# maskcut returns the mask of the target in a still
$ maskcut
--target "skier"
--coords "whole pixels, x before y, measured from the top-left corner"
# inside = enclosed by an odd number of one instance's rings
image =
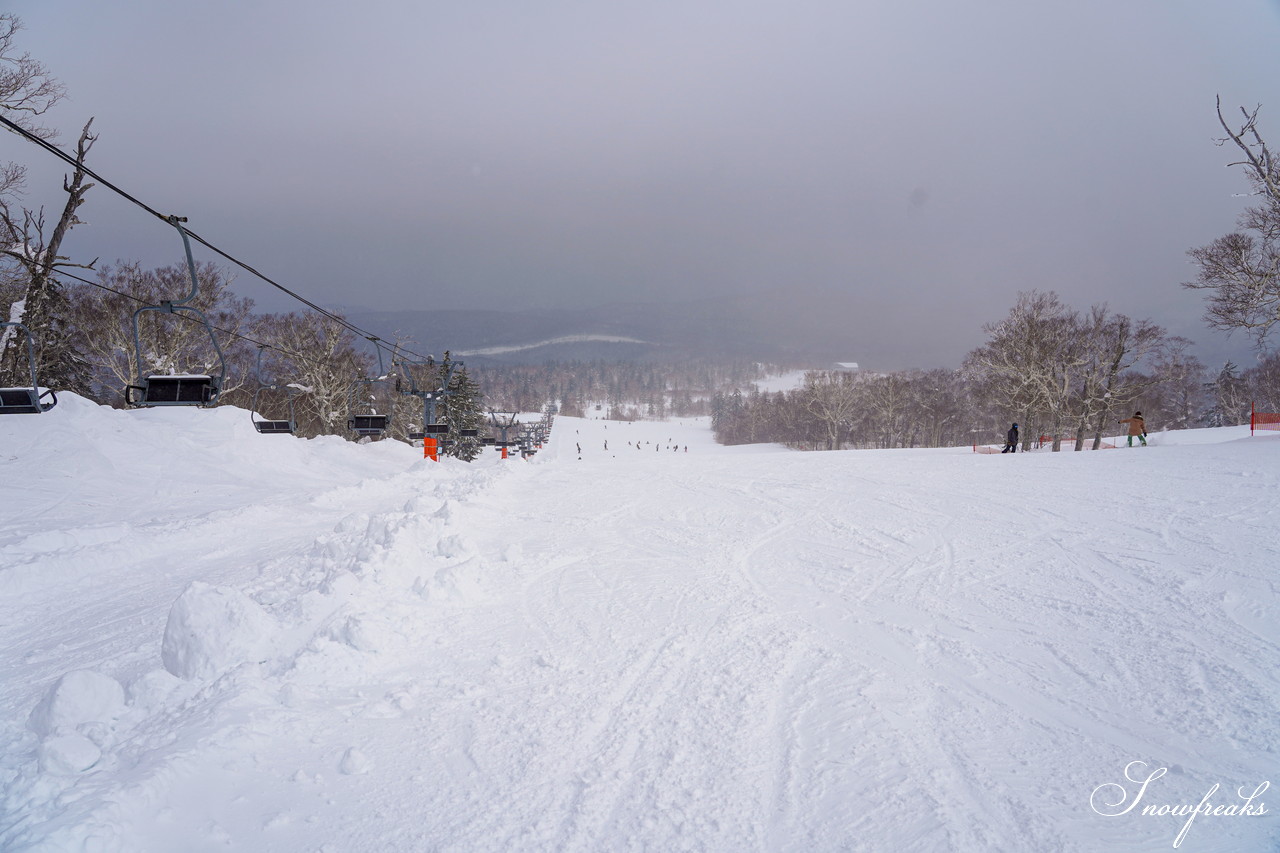
[[[1119,424],[1128,424],[1127,446],[1132,447],[1134,436],[1138,437],[1142,446],[1147,446],[1145,423],[1140,411],[1136,411],[1132,417],[1118,421]]]
[[[1013,423],[1007,434],[1006,443],[1001,453],[1016,453],[1019,436],[1018,427],[1018,423]]]

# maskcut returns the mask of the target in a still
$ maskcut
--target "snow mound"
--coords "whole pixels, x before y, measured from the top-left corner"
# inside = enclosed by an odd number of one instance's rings
[[[101,751],[90,739],[78,734],[65,734],[50,738],[42,743],[39,752],[39,764],[42,771],[59,775],[75,775],[90,769],[101,759]]]
[[[270,615],[244,593],[235,589],[215,587],[197,580],[191,584],[171,608],[162,643],[162,659],[165,669],[177,677],[185,679],[209,680],[240,664],[268,658],[278,627]]]
[[[340,772],[346,775],[362,775],[368,773],[372,767],[372,762],[364,753],[355,747],[346,749],[339,766]]]
[[[46,737],[65,731],[71,731],[86,723],[108,723],[118,718],[125,708],[123,688],[115,679],[94,671],[80,670],[66,673],[56,682],[28,717],[28,728],[40,735]]]

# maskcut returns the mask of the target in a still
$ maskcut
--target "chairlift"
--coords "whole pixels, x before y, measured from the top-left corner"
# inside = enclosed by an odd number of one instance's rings
[[[436,437],[449,434],[450,428],[447,423],[429,423],[424,425],[424,427],[422,431],[408,433],[408,437],[412,440],[422,440],[429,437]]]
[[[449,424],[437,421],[436,414],[437,404],[448,396],[448,388],[454,372],[461,362],[450,362],[448,369],[436,387],[429,390],[419,388],[413,367],[434,367],[435,363],[433,358],[428,357],[427,361],[417,362],[393,362],[394,366],[403,368],[403,376],[407,376],[409,388],[405,388],[401,374],[397,374],[396,390],[403,395],[417,397],[423,401],[423,430],[408,433],[409,440],[422,440],[447,435],[450,431]]]
[[[57,402],[56,395],[52,389],[40,390],[37,380],[33,337],[28,329],[19,322],[0,323],[0,328],[16,328],[26,335],[27,341],[28,364],[31,382],[30,387],[22,387],[0,388],[0,414],[40,414],[54,407]],[[48,402],[43,401],[48,396]]]
[[[294,399],[296,390],[286,387],[287,396],[288,420],[263,419],[258,417],[259,401],[263,391],[279,391],[278,385],[265,383],[262,378],[262,358],[266,345],[259,346],[255,374],[258,384],[251,404],[250,415],[255,428],[260,434],[294,434],[296,430],[296,421]]]
[[[163,301],[157,306],[144,306],[133,313],[133,330],[138,384],[125,386],[125,403],[132,406],[191,406],[210,407],[215,404],[222,390],[227,370],[226,361],[211,324],[201,311],[189,304],[198,294],[198,282],[188,234],[180,223],[188,221],[185,217],[169,216],[168,220],[178,231],[183,241],[188,271],[191,279],[191,290],[183,299],[175,301]],[[216,376],[202,373],[182,374],[145,374],[139,322],[140,316],[147,311],[174,314],[185,311],[191,313],[207,331],[220,364],[220,373]]]
[[[373,343],[379,359],[379,370],[376,378],[355,379],[349,392],[348,405],[348,428],[361,437],[382,437],[390,427],[390,415],[377,413],[373,406],[367,403],[357,404],[357,393],[362,389],[368,389],[370,398],[375,386],[390,384],[385,377],[382,356],[382,351],[379,338],[371,336],[367,339]]]

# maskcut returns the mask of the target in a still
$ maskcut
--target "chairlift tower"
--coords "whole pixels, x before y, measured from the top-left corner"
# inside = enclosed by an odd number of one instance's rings
[[[402,394],[419,398],[423,404],[423,429],[418,432],[409,432],[408,437],[412,440],[424,440],[449,433],[449,424],[438,422],[436,413],[438,404],[448,396],[448,387],[458,363],[451,363],[438,384],[433,382],[434,388],[419,388],[412,368],[435,368],[434,359],[429,357],[426,361],[412,362],[407,361],[393,362],[393,366],[403,368],[403,375],[408,377],[409,388],[404,388],[402,376],[397,376],[397,391]]]
[[[498,430],[501,436],[500,441],[495,443],[505,460],[508,456],[508,449],[512,443],[509,437],[509,431],[521,425],[516,419],[518,412],[505,412],[489,411],[490,426]]]

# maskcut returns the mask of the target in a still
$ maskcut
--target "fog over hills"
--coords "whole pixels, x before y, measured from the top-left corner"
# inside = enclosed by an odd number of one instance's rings
[[[534,364],[547,360],[668,360],[693,357],[740,358],[819,366],[835,361],[853,361],[878,369],[956,366],[967,350],[912,334],[911,308],[875,304],[845,296],[780,290],[728,299],[655,302],[627,302],[574,310],[471,310],[403,311],[348,310],[348,316],[359,325],[410,339],[439,357],[446,349],[472,362],[488,360]],[[971,347],[979,344],[983,333],[975,327]]]
[[[902,303],[887,289],[871,296],[795,286],[731,298],[657,301],[637,300],[576,309],[393,311],[351,307],[343,311],[356,323],[389,339],[397,335],[417,343],[419,351],[442,355],[446,349],[471,362],[540,363],[550,360],[669,361],[687,358],[748,359],[801,367],[822,367],[834,362],[857,362],[865,369],[884,371],[958,367],[967,353],[987,340],[984,324],[1002,320],[1004,310],[983,316],[961,297]],[[1194,352],[1213,371],[1229,360],[1244,368],[1256,363],[1256,353],[1244,334],[1229,336],[1189,321],[1167,326],[1167,332],[1192,339]]]

